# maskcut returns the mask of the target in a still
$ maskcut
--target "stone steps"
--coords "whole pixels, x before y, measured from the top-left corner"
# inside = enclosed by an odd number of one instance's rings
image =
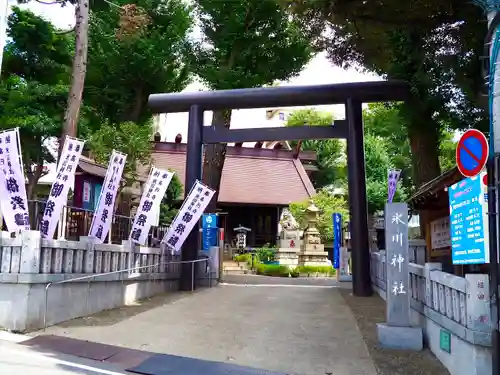
[[[248,269],[247,264],[243,263],[238,264],[237,262],[231,262],[233,261],[229,262],[224,262],[223,265],[223,272],[227,274],[234,274],[239,275],[249,273],[251,272]]]

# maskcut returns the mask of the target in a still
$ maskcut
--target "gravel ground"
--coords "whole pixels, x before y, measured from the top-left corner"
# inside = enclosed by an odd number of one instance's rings
[[[339,291],[352,311],[354,315],[363,338],[379,375],[450,375],[447,370],[431,352],[428,348],[419,353],[408,351],[401,351],[382,349],[378,347],[378,341],[376,329],[376,324],[385,321],[385,303],[379,296],[375,296],[367,298],[357,298],[353,296],[350,290],[343,290],[339,289]]]

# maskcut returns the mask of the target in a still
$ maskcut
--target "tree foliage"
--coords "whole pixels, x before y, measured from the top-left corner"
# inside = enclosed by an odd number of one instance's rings
[[[327,140],[303,140],[301,144],[301,150],[314,151],[317,157],[317,164],[318,170],[312,174],[311,179],[315,187],[319,188],[335,184],[335,182],[345,179],[345,151],[341,141],[334,139]],[[311,108],[294,111],[289,115],[286,122],[286,126],[303,126],[307,125],[322,126],[331,126],[334,119],[333,114],[316,110]],[[290,143],[295,147],[298,143],[295,141]]]
[[[278,80],[286,80],[299,73],[313,55],[309,40],[302,31],[300,25],[288,16],[276,0],[236,0],[230,1],[208,0],[194,0],[194,7],[201,31],[200,37],[193,43],[192,66],[195,74],[212,90],[259,87],[273,83]],[[207,145],[203,180],[217,192],[208,209],[212,211],[217,201],[226,150],[226,145]],[[212,123],[215,127],[230,127],[231,111],[214,111]]]
[[[178,177],[177,174],[174,174],[166,193],[161,203],[160,208],[160,213],[159,226],[169,226],[172,222],[178,211],[178,201],[181,197],[183,190],[183,186]]]
[[[88,143],[93,156],[97,162],[102,164],[107,165],[113,150],[119,151],[127,155],[127,161],[124,168],[124,186],[130,186],[138,180],[139,174],[138,165],[151,166],[151,145],[152,129],[151,124],[145,126],[141,126],[132,122],[123,122],[118,127],[105,124],[101,125],[100,129],[91,135]]]
[[[376,103],[368,105],[368,108],[364,110],[364,126],[365,134],[368,135],[381,138],[385,143],[393,167],[402,170],[401,181],[407,192],[413,191],[415,187],[414,180],[415,171],[412,159],[412,154],[407,131],[408,127],[407,120],[400,112],[400,104],[396,103]],[[444,171],[451,169],[455,166],[455,151],[456,145],[453,139],[453,132],[448,125],[439,125],[442,129],[440,137],[440,148],[438,151],[440,169]]]
[[[91,14],[89,54],[89,65],[87,75],[85,93],[85,103],[95,109],[95,113],[99,115],[97,122],[105,119],[112,124],[118,124],[124,121],[131,121],[142,124],[150,120],[151,114],[147,106],[148,96],[153,93],[182,91],[189,82],[189,67],[187,63],[187,38],[193,23],[190,6],[184,0],[139,0],[135,3],[148,18],[149,22],[141,26],[141,32],[134,34],[126,33],[118,36],[120,22],[123,23],[123,7],[118,6],[127,4],[126,0],[112,1],[115,6],[108,4],[97,7]]]
[[[0,89],[0,129],[19,127],[21,140],[23,161],[28,183],[27,193],[29,199],[35,198],[37,181],[43,176],[44,165],[55,161],[47,142],[51,137],[60,136],[68,92],[68,85],[71,60],[71,42],[67,35],[60,35],[53,25],[29,11],[14,6],[8,20],[7,36],[9,37],[4,53]]]
[[[327,243],[333,241],[333,232],[332,213],[341,213],[344,222],[349,221],[348,205],[345,197],[333,194],[326,189],[322,189],[311,199],[320,210],[317,227],[324,243]],[[310,204],[309,200],[305,200],[307,201],[292,203],[289,207],[292,214],[299,224],[301,229],[306,227],[307,221],[306,209]]]
[[[312,34],[316,35],[319,47],[327,50],[332,61],[338,65],[362,67],[388,78],[406,80],[410,86],[410,99],[400,106],[400,113],[406,120],[407,132],[412,152],[412,160],[416,169],[415,182],[417,186],[435,177],[440,172],[439,155],[440,143],[444,124],[453,128],[478,127],[485,125],[485,102],[481,94],[483,80],[480,74],[480,63],[485,32],[484,17],[479,8],[464,0],[445,1],[441,0],[427,0],[405,4],[394,0],[357,2],[324,0],[303,0],[284,3],[302,18],[304,27]]]

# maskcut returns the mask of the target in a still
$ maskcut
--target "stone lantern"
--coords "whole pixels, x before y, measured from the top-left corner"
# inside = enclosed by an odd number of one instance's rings
[[[301,249],[299,256],[299,265],[312,266],[331,266],[331,263],[328,259],[328,254],[324,249],[324,244],[321,243],[320,233],[316,227],[318,220],[319,209],[311,199],[309,205],[306,209],[307,225],[306,229],[304,230],[304,234]]]

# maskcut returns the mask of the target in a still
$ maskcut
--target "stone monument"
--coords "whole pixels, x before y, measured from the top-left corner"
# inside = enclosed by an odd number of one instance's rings
[[[304,231],[301,249],[299,256],[299,265],[308,266],[331,266],[331,263],[328,258],[328,254],[324,249],[324,244],[321,243],[320,233],[316,227],[319,210],[311,199],[310,204],[306,209],[307,221],[307,226]]]
[[[380,345],[385,348],[421,351],[423,347],[423,335],[421,327],[410,327],[409,265],[408,234],[408,206],[404,203],[387,203],[385,211],[386,261],[387,322],[377,324],[377,332]]]
[[[285,265],[294,268],[298,265],[299,254],[301,245],[299,226],[292,214],[286,209],[283,212],[283,217],[280,223],[281,227],[279,246],[275,254],[275,259],[281,265]]]

